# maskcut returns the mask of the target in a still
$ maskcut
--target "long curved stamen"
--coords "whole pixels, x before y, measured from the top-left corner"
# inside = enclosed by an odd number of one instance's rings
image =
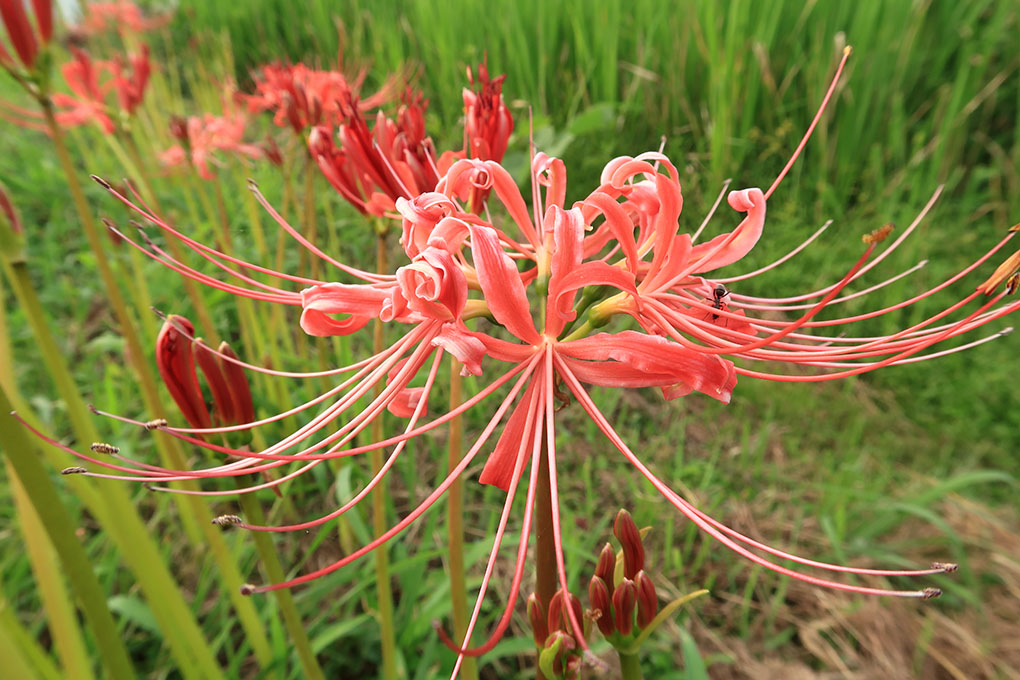
[[[785,255],[776,260],[770,264],[748,273],[742,275],[713,279],[718,283],[731,283],[752,278],[778,267],[793,258],[813,242],[833,224],[833,220],[828,220],[817,230],[809,237]]]
[[[473,611],[460,647],[454,643],[441,627],[436,628],[441,640],[459,655],[450,679],[456,678],[464,656],[480,656],[494,648],[510,623],[518,595],[524,569],[530,532],[542,444],[541,437],[533,437],[531,456],[531,469],[522,529],[510,591],[502,616],[487,641],[478,647],[467,648],[477,621],[498,555],[499,549],[527,456],[526,446],[528,441],[526,436],[521,442],[505,504]],[[543,425],[544,412],[537,394],[526,412],[525,432],[540,431]],[[549,367],[543,366],[537,370],[548,371]]]
[[[397,524],[363,547],[323,568],[296,578],[280,583],[257,586],[245,586],[242,590],[242,594],[253,594],[293,587],[314,580],[339,569],[370,552],[404,530],[435,503],[461,474],[473,460],[489,438],[511,402],[516,396],[534,370],[535,362],[531,361],[528,369],[515,384],[506,400],[502,403],[479,437],[462,459],[432,493]]]
[[[732,178],[727,178],[724,182],[720,192],[698,228],[691,237],[692,243],[696,243],[698,238],[707,226],[716,212],[726,194],[728,189],[732,182]]]
[[[633,452],[629,449],[602,414],[564,362],[557,360],[560,372],[564,377],[572,392],[599,428],[632,465],[636,467],[662,495],[705,532],[733,551],[754,563],[780,574],[815,585],[862,594],[878,595],[929,599],[942,593],[936,589],[928,588],[918,591],[903,591],[856,586],[803,574],[774,563],[755,554],[732,540],[697,513],[691,511],[686,502],[649,470]]]
[[[767,200],[779,185],[791,168],[802,151],[818,123],[834,92],[845,65],[852,51],[848,45],[843,51],[843,56],[838,66],[825,96],[805,134],[787,163],[764,195]]]

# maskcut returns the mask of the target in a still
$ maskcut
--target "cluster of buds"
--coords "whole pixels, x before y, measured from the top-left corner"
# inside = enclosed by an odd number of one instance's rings
[[[588,614],[608,641],[621,652],[631,654],[666,617],[682,605],[707,592],[702,590],[675,600],[660,611],[657,593],[651,579],[645,570],[645,553],[643,538],[647,530],[639,530],[628,511],[621,509],[615,518],[613,531],[622,548],[619,555],[610,543],[606,543],[600,553],[594,574],[589,584],[589,600],[591,607]]]
[[[578,641],[575,627],[571,620],[582,621],[582,605],[577,597],[561,589],[556,592],[549,602],[548,612],[544,609],[538,595],[533,592],[527,601],[527,612],[535,643],[539,650],[539,666],[542,673],[548,680],[573,680],[579,677],[579,673],[584,660],[584,649],[583,640]],[[586,637],[588,632],[586,628],[583,632]]]
[[[255,420],[252,396],[245,372],[237,363],[237,357],[227,343],[223,341],[215,351],[200,338],[193,339],[193,325],[184,317],[173,315],[166,319],[157,339],[156,361],[159,372],[173,399],[189,424],[196,428],[208,428],[213,424],[226,425],[250,423]],[[199,385],[196,363],[204,376],[212,396],[213,409],[209,409]]]

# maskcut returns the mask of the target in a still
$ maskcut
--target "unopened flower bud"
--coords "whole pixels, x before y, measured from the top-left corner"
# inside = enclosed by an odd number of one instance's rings
[[[617,630],[621,635],[626,636],[630,635],[633,629],[635,608],[637,603],[637,590],[632,580],[625,578],[615,591],[612,598],[614,623]]]
[[[194,343],[194,354],[198,365],[204,375],[212,396],[215,415],[220,424],[238,424],[236,410],[231,393],[224,376],[217,356],[201,338],[197,338]]]
[[[190,425],[197,428],[208,428],[211,424],[211,417],[199,386],[190,336],[194,333],[193,325],[186,318],[176,315],[170,315],[166,320],[157,338],[156,349],[156,361],[159,372],[173,399]]]
[[[171,136],[185,145],[187,145],[189,141],[189,132],[187,119],[180,116],[171,116],[169,123],[169,128]]]
[[[571,670],[577,667],[576,657],[580,657],[575,652],[577,644],[573,637],[564,631],[556,630],[549,635],[542,646],[542,650],[539,655],[539,667],[546,676],[552,678],[561,678],[570,677]]]
[[[592,608],[592,616],[603,635],[608,636],[615,632],[615,628],[612,616],[611,601],[611,594],[604,580],[597,575],[592,577],[589,586],[589,601]]]
[[[656,591],[651,579],[644,571],[640,571],[635,577],[634,581],[637,592],[637,625],[639,629],[643,629],[648,626],[657,614],[658,606]]]
[[[527,615],[532,628],[533,637],[537,647],[543,646],[549,635],[549,630],[544,609],[536,593],[532,593],[527,600]]]
[[[580,623],[584,614],[580,600],[572,594],[568,593],[565,595],[562,589],[556,592],[550,602],[547,619],[549,632],[560,630],[572,634],[576,634],[566,607],[568,602],[573,609],[576,620]]]
[[[616,552],[611,544],[607,542],[603,547],[599,555],[594,575],[602,580],[608,591],[610,597],[613,593],[615,580]]]
[[[614,534],[621,544],[623,550],[624,566],[624,574],[626,578],[633,579],[637,573],[643,569],[645,560],[644,549],[640,533],[630,514],[622,508],[616,516],[613,530]]]
[[[219,351],[222,356],[218,357],[221,369],[230,392],[238,424],[253,423],[255,416],[252,395],[249,382],[244,369],[236,363],[225,358],[234,359],[238,358],[236,354],[224,340],[219,347]]]

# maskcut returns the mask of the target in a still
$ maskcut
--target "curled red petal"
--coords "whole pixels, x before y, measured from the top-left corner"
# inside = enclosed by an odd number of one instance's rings
[[[732,191],[728,196],[728,202],[735,210],[748,213],[732,234],[723,234],[693,248],[690,256],[692,264],[707,256],[706,261],[697,265],[691,273],[704,273],[733,263],[740,259],[752,249],[762,234],[766,210],[765,196],[759,188],[752,188],[739,191]]]

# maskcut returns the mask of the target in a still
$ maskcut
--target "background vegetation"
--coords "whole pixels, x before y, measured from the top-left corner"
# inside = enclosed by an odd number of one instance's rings
[[[465,68],[487,55],[491,71],[508,75],[504,90],[519,122],[506,164],[525,179],[529,106],[538,146],[567,160],[570,199],[586,195],[611,157],[664,147],[682,168],[687,222],[695,228],[727,177],[738,186],[768,185],[805,129],[846,43],[856,49],[835,103],[790,177],[771,201],[763,245],[738,265],[741,272],[772,261],[831,218],[836,224],[802,257],[740,290],[752,294],[798,294],[838,278],[858,252],[860,234],[889,221],[905,226],[942,182],[946,192],[920,232],[876,273],[875,282],[927,258],[928,267],[848,308],[865,310],[905,298],[974,260],[1020,217],[1019,10],[1014,2],[686,2],[414,3],[309,0],[295,18],[294,3],[268,0],[233,3],[182,0],[171,25],[151,37],[162,68],[134,133],[153,149],[169,146],[166,115],[215,110],[226,72],[246,87],[251,69],[274,58],[370,66],[370,83],[411,64],[430,103],[429,128],[440,150],[459,142]],[[705,586],[713,593],[657,636],[643,668],[652,677],[766,677],[798,673],[855,677],[1008,677],[1020,669],[1014,603],[1020,584],[1016,451],[1020,449],[1020,403],[1015,384],[1016,335],[964,353],[832,384],[805,387],[742,380],[729,407],[696,397],[665,404],[652,392],[600,392],[600,402],[630,443],[678,489],[686,489],[702,508],[758,538],[822,558],[873,566],[959,561],[960,573],[935,581],[947,594],[935,603],[869,601],[811,589],[754,570],[684,523],[618,456],[576,409],[565,412],[563,498],[573,582],[584,583],[618,505],[652,531],[655,584],[667,595]],[[44,136],[0,123],[0,173],[27,224],[30,271],[82,394],[105,410],[146,419],[51,147]],[[219,572],[202,541],[187,534],[173,502],[132,487],[134,499],[216,664],[230,677],[300,677],[302,673],[271,598],[257,604],[272,664],[257,664],[250,635],[240,629]],[[453,662],[432,631],[431,620],[448,618],[442,511],[431,513],[391,547],[402,656],[408,678],[444,677]],[[84,506],[77,479],[56,480],[138,673],[147,677],[193,677],[104,527]],[[299,612],[327,677],[372,677],[378,655],[370,561],[362,561],[294,593]],[[0,571],[5,629],[39,668],[76,675],[53,628],[59,620],[43,601],[44,575],[25,547],[34,531],[6,478],[0,481]],[[65,402],[48,379],[22,307],[3,289],[13,377],[28,407],[49,430],[71,439]],[[260,496],[268,513],[312,516],[346,499],[366,478],[362,469],[322,467],[285,488],[286,502]],[[257,260],[243,181],[252,174],[272,202],[298,213],[276,169],[231,163],[219,173],[226,209],[241,251]],[[283,565],[296,573],[329,560],[370,535],[364,513],[352,512],[342,529],[274,541]],[[320,180],[315,201],[328,248],[367,266],[372,258],[372,233]],[[418,442],[397,473],[389,508],[395,519],[422,498],[445,468],[445,441]],[[484,677],[529,677],[531,642],[521,615],[504,641],[482,660]],[[499,496],[468,482],[469,558],[477,585]],[[171,176],[155,181],[165,209],[203,235],[219,229],[214,220],[190,216],[189,199],[211,198],[211,189]],[[80,171],[116,178],[127,172],[93,129],[74,134]],[[177,276],[154,265],[143,268],[157,308],[190,315]],[[964,296],[978,277],[897,318],[865,325],[861,335],[908,325]],[[273,414],[319,387],[288,384],[259,391],[259,412]],[[252,580],[264,581],[250,536],[227,534],[228,550]],[[235,300],[209,291],[219,333],[233,339],[238,320]],[[103,438],[144,453],[152,439],[101,420]],[[127,219],[97,188],[87,190],[97,213]],[[94,639],[83,625],[79,643],[98,673]],[[358,342],[334,346],[331,364],[361,352]],[[10,81],[2,80],[0,97],[27,106]],[[127,272],[129,254],[111,244],[110,259]],[[307,369],[308,357],[293,356],[285,364]],[[492,598],[485,621],[498,617],[498,598]],[[210,514],[234,508],[224,500]]]

